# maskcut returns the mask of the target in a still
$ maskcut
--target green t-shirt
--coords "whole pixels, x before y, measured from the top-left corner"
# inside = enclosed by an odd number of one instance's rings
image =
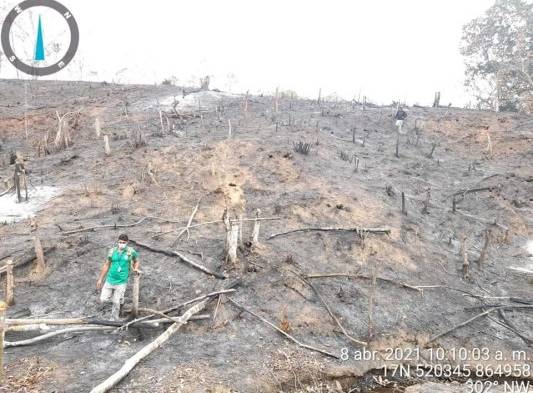
[[[115,247],[109,250],[108,257],[108,261],[110,262],[110,266],[108,271],[106,280],[109,284],[113,285],[126,284],[128,280],[129,274],[130,265],[131,261],[135,261],[137,259],[138,255],[137,251],[131,247],[126,246],[121,252],[117,247]]]

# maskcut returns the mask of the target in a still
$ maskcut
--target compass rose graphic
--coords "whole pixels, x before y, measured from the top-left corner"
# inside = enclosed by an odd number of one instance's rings
[[[14,7],[6,17],[1,32],[1,44],[4,52],[11,64],[19,70],[33,76],[44,76],[53,74],[62,70],[75,56],[79,43],[79,31],[77,23],[71,12],[62,4],[54,0],[25,0]]]

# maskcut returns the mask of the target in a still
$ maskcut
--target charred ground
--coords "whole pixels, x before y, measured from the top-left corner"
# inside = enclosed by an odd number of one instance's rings
[[[531,269],[532,261],[525,248],[532,237],[532,118],[521,114],[480,112],[453,108],[410,107],[404,135],[400,136],[399,157],[395,156],[397,136],[392,118],[395,108],[344,102],[320,102],[280,96],[276,113],[274,97],[221,96],[209,102],[201,92],[198,106],[177,107],[181,118],[160,116],[159,111],[173,111],[157,104],[170,96],[182,101],[182,88],[170,86],[124,86],[96,83],[28,82],[26,106],[24,81],[0,81],[0,180],[12,178],[11,152],[21,152],[29,172],[30,194],[38,185],[54,186],[60,191],[33,219],[0,226],[1,258],[25,259],[36,234],[48,249],[46,274],[37,277],[28,265],[17,270],[16,304],[9,309],[8,317],[64,317],[94,315],[97,311],[96,278],[107,251],[121,231],[133,238],[168,250],[200,200],[193,224],[220,220],[226,207],[232,216],[254,217],[257,208],[263,217],[280,219],[261,222],[260,247],[252,249],[245,244],[239,251],[240,264],[233,269],[223,261],[225,231],[222,223],[192,228],[174,247],[190,253],[202,253],[204,266],[228,274],[228,280],[216,279],[167,256],[139,249],[142,263],[141,306],[162,309],[223,287],[230,279],[243,278],[233,298],[307,343],[340,355],[341,348],[357,349],[340,331],[314,292],[298,276],[316,273],[361,274],[370,279],[337,277],[317,278],[312,281],[350,334],[377,349],[424,346],[429,338],[481,312],[480,304],[514,304],[506,296],[531,301],[532,275],[509,268]],[[313,385],[314,391],[332,391],[360,384],[378,362],[339,361],[295,346],[264,323],[224,301],[215,320],[193,321],[133,370],[115,391],[299,391]],[[38,391],[87,391],[121,367],[121,363],[162,331],[131,331],[114,334],[91,333],[55,338],[35,346],[7,349],[8,390],[27,385]],[[490,347],[493,351],[532,350],[512,329],[531,339],[532,313],[511,309],[502,317],[481,318],[438,339],[432,346]],[[305,232],[268,239],[271,234],[304,227],[388,227],[392,234],[360,236],[353,232]],[[75,112],[66,123],[72,142],[69,147],[56,149],[53,142],[58,125],[57,113]],[[112,153],[106,157],[102,139],[95,136],[95,118],[101,121],[102,134],[110,137]],[[491,229],[491,242],[484,264],[477,265],[487,229]],[[461,247],[465,235],[470,277],[463,278]],[[133,224],[144,218],[143,223],[122,229],[84,230],[93,226]],[[293,149],[296,142],[310,143],[309,155],[300,154]],[[245,221],[244,239],[250,238],[253,222]],[[12,342],[28,335],[12,334],[5,338]],[[406,196],[406,214],[402,214],[401,192]],[[417,290],[401,285],[442,287]],[[455,214],[452,210],[452,195],[457,193]],[[206,311],[214,314],[215,300]],[[43,155],[45,138],[49,154]],[[493,151],[488,151],[488,133]]]

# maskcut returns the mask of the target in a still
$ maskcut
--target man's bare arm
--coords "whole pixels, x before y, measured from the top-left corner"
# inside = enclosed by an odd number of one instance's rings
[[[139,274],[140,273],[139,266],[139,261],[140,260],[136,259],[132,261],[132,269],[135,273]]]
[[[101,289],[102,287],[103,282],[108,272],[110,266],[110,262],[106,260],[103,266],[97,282],[97,289]]]

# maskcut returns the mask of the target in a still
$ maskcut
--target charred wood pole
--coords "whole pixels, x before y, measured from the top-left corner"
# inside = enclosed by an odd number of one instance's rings
[[[15,164],[15,169],[13,178],[14,180],[14,184],[17,195],[17,199],[19,203],[22,202],[22,187],[25,191],[25,200],[28,201],[28,194],[26,177],[24,163],[18,160]]]
[[[491,235],[491,231],[490,229],[486,229],[484,233],[485,233],[485,241],[480,254],[479,258],[477,262],[478,266],[481,267],[486,258],[487,254],[490,244]]]
[[[135,272],[133,276],[132,297],[132,314],[135,319],[138,315],[139,309],[139,303],[140,281],[140,274],[136,272]]]
[[[429,209],[431,193],[429,187],[426,192],[426,198],[424,201],[424,203],[422,211],[423,214],[429,214]]]
[[[109,137],[110,136],[106,135],[104,137],[104,144],[105,154],[106,156],[110,156],[111,154],[111,150],[109,141]]]
[[[43,273],[45,270],[45,261],[44,254],[41,242],[39,238],[35,236],[33,239],[36,258],[36,271],[39,273]]]
[[[398,128],[396,142],[396,149],[395,154],[396,158],[400,158],[399,153],[400,136],[400,132]]]
[[[3,384],[5,378],[3,357],[4,351],[4,345],[5,323],[5,317],[8,306],[5,302],[0,301],[0,382],[2,382]]]
[[[461,251],[463,262],[462,267],[463,279],[467,280],[469,277],[469,270],[470,264],[468,259],[467,250],[467,237],[468,236],[464,235],[461,242]]]
[[[256,209],[256,220],[255,218],[252,234],[252,240],[251,238],[252,247],[256,247],[260,244],[259,243],[260,221],[259,218],[261,211],[260,209]]]
[[[14,304],[14,264],[12,260],[8,260],[4,266],[0,270],[0,274],[6,272],[5,291],[4,289],[5,302],[8,306]]]

